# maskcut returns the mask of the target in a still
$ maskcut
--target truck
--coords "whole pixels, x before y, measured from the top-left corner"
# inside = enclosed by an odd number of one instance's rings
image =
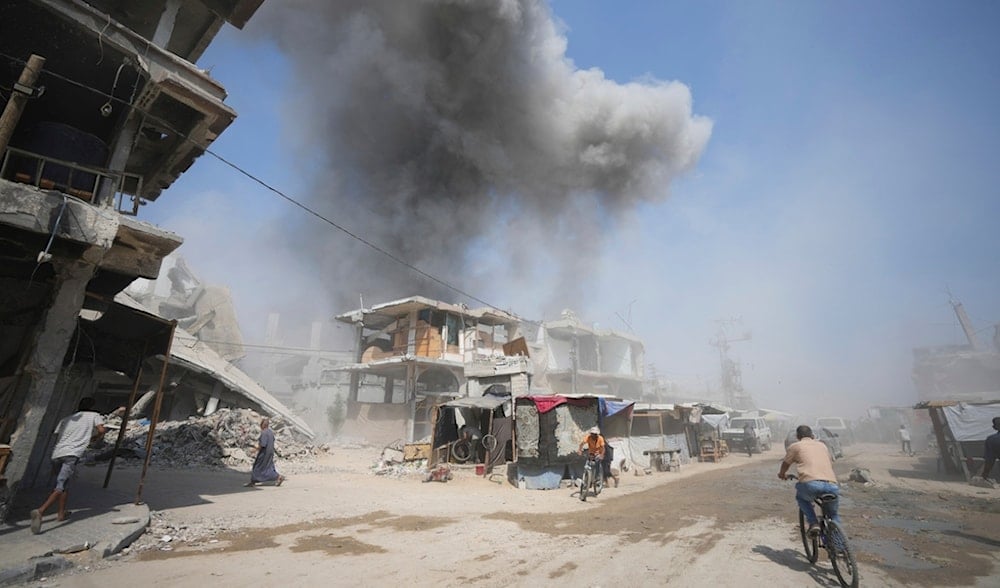
[[[744,437],[744,428],[748,423],[753,431],[753,438],[751,452],[760,453],[771,449],[772,433],[766,421],[761,417],[735,417],[730,420],[728,426],[721,432],[721,438],[726,441],[731,450],[746,450],[746,443]]]

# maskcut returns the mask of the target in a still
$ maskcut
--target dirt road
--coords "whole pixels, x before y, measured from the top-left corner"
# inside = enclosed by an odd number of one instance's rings
[[[160,472],[153,491],[165,504],[154,527],[126,557],[56,578],[64,586],[124,586],[140,577],[147,586],[187,585],[240,586],[260,582],[290,585],[533,586],[537,585],[628,586],[741,586],[765,583],[771,586],[837,586],[837,581],[824,554],[815,567],[804,560],[798,536],[792,483],[777,480],[778,449],[765,456],[731,456],[719,464],[691,464],[680,472],[623,478],[623,484],[581,504],[568,488],[544,492],[526,491],[461,474],[449,483],[421,483],[418,478],[397,479],[374,476],[367,469],[375,453],[363,450],[338,450],[323,463],[323,471],[294,475],[280,488],[237,489],[242,476],[234,473]],[[1000,492],[932,480],[933,460],[893,455],[889,446],[853,446],[835,468],[845,476],[855,465],[870,468],[878,485],[845,484],[842,514],[859,556],[863,586],[995,586],[1000,555]],[[183,499],[197,491],[197,500]]]

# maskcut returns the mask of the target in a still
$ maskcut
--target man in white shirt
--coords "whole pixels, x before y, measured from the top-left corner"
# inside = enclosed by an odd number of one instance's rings
[[[94,436],[103,436],[106,430],[102,416],[98,413],[91,410],[94,404],[92,396],[80,400],[77,412],[61,420],[54,431],[58,438],[52,454],[53,469],[59,468],[55,489],[38,509],[30,511],[32,533],[37,534],[41,532],[42,519],[46,510],[58,501],[58,521],[64,521],[67,514],[66,507],[68,495],[67,485],[76,475],[77,465]]]
[[[902,451],[904,454],[911,455],[912,453],[911,438],[910,433],[906,427],[907,426],[900,424],[899,435],[902,447]]]

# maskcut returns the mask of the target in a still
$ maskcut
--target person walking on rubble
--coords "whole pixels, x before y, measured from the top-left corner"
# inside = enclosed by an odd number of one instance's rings
[[[259,483],[274,481],[276,486],[280,486],[286,478],[277,472],[274,464],[275,448],[275,436],[269,425],[269,419],[265,418],[261,421],[261,430],[250,480],[245,486],[252,487]]]
[[[106,431],[102,415],[91,410],[95,404],[94,397],[85,397],[80,400],[77,412],[62,419],[54,431],[58,437],[51,458],[54,471],[58,467],[58,474],[55,488],[40,507],[30,512],[32,534],[37,534],[41,532],[42,519],[47,509],[58,502],[57,521],[64,521],[69,514],[66,509],[68,497],[68,484],[76,477],[78,464],[93,439],[103,436]]]

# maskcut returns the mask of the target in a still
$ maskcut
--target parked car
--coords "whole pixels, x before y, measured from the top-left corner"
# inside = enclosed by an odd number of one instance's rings
[[[816,419],[813,429],[825,428],[836,434],[843,445],[848,445],[854,442],[853,433],[848,423],[848,420],[841,417],[821,417]]]
[[[830,453],[832,462],[839,458],[843,457],[842,445],[838,435],[827,428],[821,427],[813,428],[813,433],[815,438],[826,445]],[[786,451],[791,444],[797,441],[796,431],[792,429],[786,437],[784,444]]]
[[[772,441],[772,436],[770,428],[766,421],[760,417],[737,417],[730,420],[728,425],[722,432],[722,438],[726,441],[730,448],[735,450],[746,449],[744,437],[744,426],[749,424],[754,434],[754,445],[751,450],[758,453],[770,450]]]

